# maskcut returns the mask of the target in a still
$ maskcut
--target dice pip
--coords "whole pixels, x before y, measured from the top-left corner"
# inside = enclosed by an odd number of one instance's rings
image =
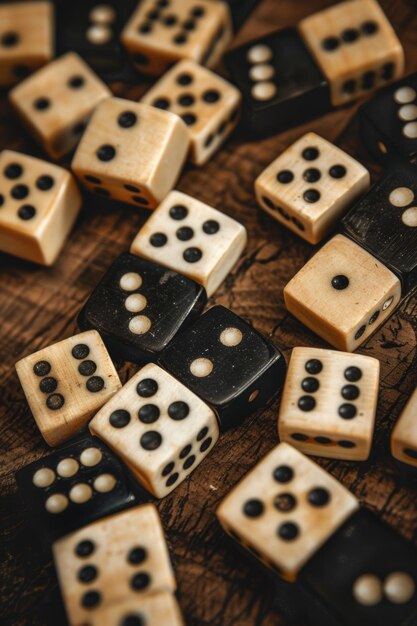
[[[12,105],[24,124],[50,157],[54,159],[59,159],[69,153],[77,145],[96,106],[101,102],[111,96],[110,90],[76,53],[69,53],[53,61],[19,84],[10,92],[9,97]]]
[[[288,311],[333,346],[340,350],[352,352],[372,334],[393,312],[401,297],[401,285],[398,277],[360,246],[342,235],[336,235],[319,250],[290,281],[284,288],[284,300]]]
[[[190,60],[183,60],[177,64],[168,72],[146,93],[141,102],[166,110],[170,110],[180,116],[187,126],[189,131],[191,142],[191,149],[190,158],[193,163],[201,165],[207,162],[235,128],[239,119],[241,97],[239,91],[224,79],[205,68]]]
[[[180,118],[172,113],[119,98],[111,98],[102,103],[96,110],[78,147],[71,165],[74,172],[87,189],[102,196],[147,208],[154,208],[171,190],[179,176],[187,155],[190,142],[186,126]]]
[[[0,250],[42,265],[52,265],[63,247],[81,207],[82,199],[74,179],[67,170],[35,158],[9,150],[3,150],[0,154]]]
[[[99,607],[89,619],[89,626],[184,626],[184,622],[177,602],[173,594],[165,592],[149,595],[138,601],[137,595],[132,592],[131,597],[128,599],[115,605],[111,605],[101,610]]]
[[[212,295],[230,272],[242,253],[247,241],[247,235],[245,227],[223,213],[184,193],[174,191],[169,194],[139,231],[132,243],[130,250],[132,254],[153,260],[157,258],[159,264],[164,265],[204,286],[208,296]]]
[[[299,31],[330,85],[332,105],[338,106],[355,99],[400,77],[404,69],[404,54],[402,46],[393,28],[376,0],[351,0],[339,3],[302,20],[299,25]]]
[[[370,183],[370,174],[364,167],[342,150],[314,133],[308,133],[295,142],[264,170],[255,182],[255,191],[260,206],[274,218],[311,243],[318,243],[335,225],[338,220],[357,199],[368,190]]]
[[[222,306],[215,306],[202,315],[192,326],[175,338],[161,354],[159,362],[162,366],[210,406],[214,409],[219,419],[221,429],[226,430],[240,424],[247,416],[265,405],[281,388],[285,376],[286,366],[284,358],[275,346],[241,318]]]
[[[342,232],[368,251],[400,277],[403,288],[403,294],[409,292],[417,283],[417,171],[415,166],[404,163],[397,169],[392,170],[375,184],[371,189],[351,210],[343,219],[341,223]]]
[[[175,592],[176,585],[160,519],[156,508],[151,504],[146,504],[101,519],[53,543],[53,553],[60,586],[70,626],[80,626],[91,621],[96,613],[110,606],[115,606],[136,595],[138,604],[146,597],[162,592]]]
[[[286,580],[294,581],[305,564],[346,520],[358,509],[359,504],[356,498],[328,473],[288,444],[281,443],[265,456],[233,489],[222,502],[216,514],[225,531],[242,545],[266,566]]]
[[[280,441],[286,441],[305,454],[348,460],[364,460],[368,458],[371,448],[378,397],[379,379],[379,360],[370,357],[314,348],[294,348],[292,354],[282,396],[278,421],[278,429]]]
[[[204,288],[193,281],[162,266],[124,252],[111,266],[91,295],[79,315],[78,324],[81,330],[94,329],[99,332],[111,354],[123,359],[139,363],[153,360],[182,328],[191,323],[202,311],[207,299]]]
[[[96,437],[83,436],[60,448],[50,455],[30,464],[16,474],[16,478],[22,497],[30,511],[30,519],[35,522],[41,534],[49,539],[61,537],[91,522],[137,503],[136,493],[132,486],[132,482],[118,458]]]
[[[17,82],[49,61],[52,57],[54,52],[53,33],[53,7],[51,2],[38,1],[29,3],[23,2],[8,3],[0,5],[0,87],[7,87]]]
[[[172,376],[156,365],[150,364],[140,370],[95,416],[89,426],[91,432],[99,437],[120,456],[143,487],[157,497],[161,498],[168,494],[192,472],[213,448],[219,436],[219,430],[216,417],[213,411],[193,393]]]
[[[136,68],[141,72],[147,74],[160,75],[176,62],[184,58],[191,59],[202,65],[212,67],[216,65],[232,38],[232,23],[230,10],[226,3],[208,0],[144,0],[140,4],[122,32],[121,38]]]
[[[324,76],[311,56],[297,30],[292,28],[287,28],[250,42],[234,49],[225,55],[225,63],[230,78],[242,94],[243,104],[242,121],[247,131],[254,137],[271,135],[326,112],[330,109],[329,88]]]
[[[98,333],[92,330],[74,336],[42,349],[16,362],[16,370],[31,411],[45,441],[51,446],[55,446],[74,436],[78,431],[82,429],[95,412],[120,389],[121,384],[114,366]]]
[[[417,470],[417,387],[402,412],[395,425],[391,435],[391,451],[394,458],[413,469]]]

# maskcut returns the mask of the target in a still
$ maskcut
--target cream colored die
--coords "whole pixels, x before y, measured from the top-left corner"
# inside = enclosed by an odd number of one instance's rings
[[[304,324],[332,345],[341,350],[352,352],[372,334],[393,312],[400,299],[401,287],[398,277],[357,244],[341,235],[336,235],[317,252],[299,271],[284,288],[284,298],[287,309]]]
[[[0,250],[42,265],[52,265],[63,247],[81,207],[82,198],[74,179],[67,170],[38,159],[14,151],[4,150],[0,154]]]
[[[80,180],[90,191],[132,204],[153,208],[163,199],[172,188],[179,177],[189,149],[190,140],[185,124],[174,113],[158,110],[149,106],[118,98],[112,98],[102,103],[97,109],[82,139],[74,157],[71,168]]]
[[[396,423],[391,436],[391,451],[393,456],[400,461],[417,468],[417,387],[402,412]]]
[[[51,446],[59,445],[76,434],[88,421],[94,413],[120,389],[121,384],[117,373],[98,332],[91,330],[74,336],[47,347],[22,359],[16,363],[17,373],[27,400],[39,429],[46,442]]]
[[[0,87],[9,86],[19,81],[32,71],[36,70],[51,59],[54,51],[53,30],[53,6],[51,2],[28,2],[1,4],[0,12]]]
[[[348,460],[366,460],[371,450],[378,396],[380,364],[378,360],[367,356],[313,348],[293,348],[280,406],[278,425],[279,437],[281,441],[286,441],[305,454]]]
[[[336,106],[357,98],[400,77],[404,70],[404,52],[401,44],[390,23],[376,0],[352,0],[339,3],[302,20],[299,25],[300,33],[330,84],[332,104]]]
[[[201,462],[213,448],[219,437],[219,429],[216,417],[212,409],[172,376],[155,364],[149,364],[140,370],[97,414],[90,423],[90,431],[101,439],[120,456],[140,483],[150,492],[157,497],[162,498],[178,486]]]
[[[238,260],[247,242],[247,234],[244,226],[217,210],[181,192],[172,191],[147,221],[138,233],[131,246],[131,253],[157,262],[187,276],[205,287],[208,296],[213,294]]]
[[[109,606],[102,610],[98,609],[89,620],[89,626],[184,626],[184,622],[177,602],[174,595],[165,592],[147,596],[142,599],[138,599],[136,594],[132,593],[128,600]]]
[[[173,112],[180,116],[187,125],[191,140],[191,151],[190,158],[193,163],[200,165],[206,163],[227,138],[236,126],[239,119],[241,96],[239,91],[232,85],[218,75],[190,60],[183,60],[177,64],[168,72],[146,93],[141,102]]]
[[[217,511],[217,516],[224,529],[254,556],[287,580],[294,581],[301,569],[319,549],[333,534],[359,507],[357,499],[329,474],[294,448],[286,443],[281,443],[263,458],[224,499]]]
[[[202,65],[213,67],[217,64],[232,38],[232,26],[230,10],[225,2],[206,0],[171,0],[164,2],[157,0],[143,0],[123,30],[121,38],[135,65],[142,73],[159,75],[165,72],[172,64],[184,58],[193,60]]]
[[[75,53],[71,52],[55,60],[19,84],[10,92],[9,97],[12,105],[29,131],[52,159],[59,159],[71,151],[77,144],[94,110],[99,103],[111,96],[110,90],[94,73],[86,63]]]
[[[132,592],[136,593],[138,604],[144,597],[161,592],[175,592],[176,585],[160,518],[156,507],[151,504],[145,504],[99,520],[61,539],[53,544],[53,554],[59,582],[70,626],[85,626],[97,614],[108,607],[115,606],[131,598]]]
[[[255,191],[260,206],[277,220],[311,243],[317,243],[330,232],[337,222],[357,199],[370,188],[370,173],[358,162],[336,146],[314,133],[308,133],[293,144],[265,169],[255,182]]]

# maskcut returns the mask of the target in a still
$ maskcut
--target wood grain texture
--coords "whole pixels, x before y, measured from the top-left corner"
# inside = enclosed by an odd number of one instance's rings
[[[30,413],[14,371],[14,363],[24,355],[75,333],[75,317],[88,295],[114,259],[128,247],[150,213],[117,204],[110,210],[100,206],[97,200],[88,200],[67,246],[53,269],[43,269],[0,254],[0,353],[1,400],[0,420],[2,504],[1,521],[3,533],[0,586],[4,626],[54,626],[65,623],[58,598],[56,578],[50,558],[38,552],[29,526],[24,527],[24,513],[15,490],[14,470],[48,453]],[[371,169],[374,181],[382,170],[369,159],[357,136],[356,104],[261,142],[248,142],[238,130],[204,168],[186,167],[178,188],[242,222],[249,231],[249,244],[239,264],[210,301],[227,306],[248,319],[282,348],[287,358],[294,346],[329,347],[285,311],[281,289],[309,258],[313,247],[278,224],[257,206],[253,188],[255,179],[279,153],[304,133],[312,130],[338,145]],[[291,626],[272,607],[268,587],[247,561],[231,551],[213,512],[235,483],[277,443],[276,421],[279,401],[275,401],[269,408],[247,420],[240,428],[223,435],[210,455],[185,483],[157,505],[168,537],[179,589],[179,600],[188,626]],[[412,541],[417,542],[416,488],[403,484],[389,452],[389,436],[394,423],[415,387],[417,377],[417,297],[410,293],[391,318],[360,348],[361,353],[378,358],[381,363],[381,386],[374,447],[369,461],[361,463],[323,460],[319,462],[373,510]],[[334,3],[330,0],[264,0],[236,39],[238,44],[291,24]],[[381,4],[396,28],[406,50],[407,72],[417,71],[417,3],[413,0],[381,0]],[[1,146],[39,154],[12,114],[4,97],[0,100]],[[146,83],[130,89],[115,84],[114,94],[137,101],[150,83]],[[117,364],[123,383],[136,371],[136,366]]]

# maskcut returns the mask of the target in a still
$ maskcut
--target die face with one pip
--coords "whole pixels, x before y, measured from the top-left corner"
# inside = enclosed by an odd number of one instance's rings
[[[400,277],[403,288],[403,293],[410,291],[417,283],[417,167],[403,163],[397,170],[393,170],[375,184],[371,189],[349,212],[343,219],[341,223],[342,232],[355,241]]]
[[[358,197],[367,191],[370,185],[370,174],[364,167],[342,150],[314,133],[308,133],[295,142],[264,170],[255,183],[255,190],[260,206],[278,221],[286,226],[311,243],[316,244],[334,227],[336,223]]]
[[[9,96],[12,105],[26,127],[51,158],[59,159],[75,148],[96,106],[102,101],[110,97],[111,93],[109,89],[77,54],[71,52],[53,61],[18,85],[11,91]]]
[[[376,160],[385,163],[400,159],[408,160],[413,162],[417,161],[417,72],[416,72],[377,93],[374,97],[360,108],[359,114],[361,139]]]
[[[329,87],[323,75],[307,49],[296,29],[287,28],[250,42],[232,50],[225,57],[225,63],[230,78],[242,94],[243,104],[243,122],[246,129],[253,137],[272,135],[291,126],[304,123],[307,116],[311,118],[324,114],[330,109]]]
[[[67,170],[38,159],[19,153],[4,149],[0,154],[0,250],[42,265],[52,265],[60,252],[81,208],[82,198],[74,179]]]
[[[216,65],[232,38],[232,25],[230,11],[226,3],[208,0],[144,0],[140,4],[122,32],[122,41],[131,57],[136,68],[142,73],[160,75],[176,62],[187,57],[204,66],[212,67]]]
[[[112,355],[138,363],[153,360],[168,344],[181,329],[193,321],[202,311],[207,300],[204,288],[186,277],[164,267],[125,252],[112,265],[88,299],[78,318],[79,327],[83,330],[94,328],[99,332]]]
[[[213,408],[219,418],[221,430],[225,430],[237,426],[250,414],[263,407],[281,388],[285,376],[286,366],[284,358],[277,348],[241,318],[222,306],[215,306],[210,309],[189,328],[182,333],[162,352],[159,363],[187,387]]]
[[[154,209],[171,190],[179,176],[187,155],[190,142],[186,126],[179,117],[167,111],[161,111],[149,106],[118,98],[111,98],[104,102],[97,108],[77,149],[71,167],[82,183],[92,192],[124,202]]]
[[[300,33],[330,84],[332,105],[337,106],[357,98],[400,77],[404,69],[404,53],[400,42],[387,18],[376,0],[350,0],[332,6],[301,21],[299,25]]]
[[[30,509],[31,521],[34,518],[42,534],[53,538],[61,537],[87,524],[132,505],[137,501],[135,495],[130,487],[130,480],[117,457],[96,437],[83,436],[60,448],[50,455],[30,464],[18,472],[16,477],[22,496]]]
[[[348,460],[364,460],[368,458],[371,449],[379,387],[379,360],[361,355],[311,348],[294,348],[291,358],[281,400],[278,427],[280,441],[286,441],[305,454]]]
[[[346,520],[358,509],[359,504],[355,497],[328,473],[288,444],[281,443],[262,459],[223,500],[216,514],[224,529],[256,558],[283,578],[294,581],[305,564]]]
[[[190,60],[183,60],[177,64],[168,72],[146,93],[141,102],[161,109],[168,110],[180,116],[187,126],[191,141],[191,152],[190,157],[193,163],[201,165],[207,162],[235,128],[239,119],[241,97],[239,91],[224,79],[207,69]]]
[[[235,220],[192,197],[174,190],[165,199],[142,227],[132,243],[130,250],[132,254],[154,260],[203,285],[209,297],[213,294],[232,269],[242,253],[247,241],[246,228]]]
[[[70,438],[82,429],[95,412],[120,389],[121,384],[114,366],[98,333],[92,330],[74,336],[40,350],[16,362],[17,373],[27,400],[39,429],[46,442],[51,446],[56,446]]]
[[[143,598],[161,592],[175,592],[176,585],[161,522],[156,508],[151,504],[145,504],[99,520],[53,543],[53,554],[59,582],[70,626],[81,626],[89,622],[95,614],[109,606],[116,605],[136,594],[138,606]]]
[[[125,601],[107,607],[102,610],[98,609],[89,620],[89,626],[184,626],[184,622],[177,602],[173,594],[166,592],[150,595],[139,601],[132,591],[131,597]]]
[[[17,82],[49,61],[53,56],[54,51],[53,32],[53,7],[51,2],[32,2],[8,3],[0,5],[0,87],[6,87]]]
[[[143,487],[160,499],[168,494],[189,475],[208,454],[214,446],[219,436],[219,430],[216,416],[210,407],[169,374],[156,365],[150,364],[141,369],[96,415],[89,426],[92,433],[100,438],[120,456]]]
[[[393,456],[399,461],[417,469],[417,388],[410,398],[397,421],[392,432],[391,439],[391,451]]]
[[[379,262],[365,250],[349,239],[341,235],[336,235],[317,252],[291,280],[284,289],[284,298],[287,309],[299,320],[337,349],[352,352],[372,334],[393,312],[400,299],[401,293],[401,285],[397,276]]]

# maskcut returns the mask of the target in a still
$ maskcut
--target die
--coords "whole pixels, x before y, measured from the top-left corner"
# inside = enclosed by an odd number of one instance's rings
[[[377,359],[361,355],[311,348],[294,348],[291,358],[281,400],[278,423],[279,441],[286,441],[305,454],[348,460],[366,460],[371,450],[378,396],[380,366]]]
[[[111,96],[110,90],[94,73],[77,54],[71,52],[53,61],[19,84],[8,94],[11,104],[23,123],[49,156],[57,161],[74,149],[83,133],[93,111],[98,104]]]
[[[133,593],[131,598],[115,605],[111,605],[102,610],[98,609],[89,621],[89,626],[184,626],[184,624],[179,607],[174,595],[166,592],[162,592],[157,594],[147,596],[139,602]]]
[[[154,208],[171,190],[179,176],[187,155],[190,142],[186,126],[179,117],[170,112],[158,110],[149,106],[118,98],[111,98],[102,103],[96,110],[75,154],[71,167],[82,183],[91,191],[100,195],[147,208]]]
[[[99,520],[53,543],[53,554],[59,582],[70,626],[80,626],[90,622],[95,613],[111,606],[116,606],[132,596],[133,591],[136,595],[138,604],[146,597],[162,592],[175,592],[176,585],[160,519],[156,507],[151,504],[145,504]]]
[[[352,352],[368,338],[393,312],[401,297],[401,287],[399,279],[390,270],[380,263],[370,254],[348,238],[338,234],[323,246],[299,271],[284,288],[284,299],[287,309],[304,324],[337,349]]]
[[[0,154],[0,250],[42,265],[52,265],[63,247],[81,207],[82,198],[74,179],[68,171],[62,168],[24,154],[4,149]]]
[[[391,452],[394,458],[403,463],[411,467],[412,469],[417,468],[417,428],[416,424],[417,402],[417,387],[402,412],[395,425],[391,435]]]
[[[126,0],[119,2],[112,0],[106,0],[105,5],[97,0],[84,0],[73,3],[62,0],[57,3],[57,46],[59,55],[74,50],[105,80],[109,82],[120,80],[132,81],[137,76],[121,44],[120,39],[121,32],[128,19],[137,5],[137,0]]]
[[[370,100],[360,107],[359,111],[360,131],[360,136],[363,142],[375,160],[384,164],[401,159],[410,161],[415,163],[417,159],[417,72],[380,91]]]
[[[161,498],[168,494],[188,476],[208,454],[217,442],[219,435],[217,419],[213,411],[192,392],[172,376],[154,364],[149,364],[140,370],[95,416],[89,426],[91,432],[100,438],[115,452],[119,455],[142,486],[156,497]]]
[[[234,31],[238,30],[246,20],[259,3],[259,0],[226,0],[226,1],[230,8],[233,22]]]
[[[130,253],[152,260],[157,256],[158,263],[188,277],[204,287],[208,296],[212,295],[230,272],[242,253],[247,241],[247,235],[245,227],[223,213],[184,193],[173,191],[164,200],[139,231],[131,245]]]
[[[314,133],[307,133],[288,148],[262,172],[255,182],[255,192],[259,204],[267,213],[311,243],[316,244],[333,228],[338,220],[357,199],[370,188],[370,174],[364,167],[342,150]]]
[[[191,59],[202,65],[215,67],[232,38],[232,24],[230,10],[226,3],[207,0],[144,0],[138,7],[122,32],[121,38],[136,68],[141,72],[147,74],[160,75],[176,62],[185,58]]]
[[[332,105],[337,106],[367,94],[372,90],[400,77],[404,70],[404,50],[393,28],[376,0],[350,0],[335,5],[306,18],[299,23],[299,30],[304,40],[328,81],[330,85]]]
[[[415,166],[404,163],[397,169],[392,170],[375,184],[366,196],[362,198],[341,221],[341,229],[344,234],[352,239],[383,263],[401,278],[403,293],[409,292],[417,283],[417,172]]]
[[[190,158],[193,163],[201,165],[207,162],[235,128],[239,119],[241,97],[239,91],[224,79],[205,68],[190,60],[183,60],[178,63],[169,71],[146,93],[141,102],[163,109],[169,110],[179,115],[188,127],[191,141],[191,149]]]
[[[285,359],[275,346],[241,318],[223,306],[214,306],[205,313],[189,328],[176,337],[161,354],[158,363],[214,409],[219,419],[221,431],[227,430],[241,424],[248,415],[265,406],[272,397],[277,394],[283,383],[286,370]]]
[[[413,545],[405,540],[392,529],[366,510],[361,510],[353,515],[321,548],[306,565],[299,577],[300,584],[310,592],[316,601],[308,607],[309,618],[315,623],[330,626],[369,626],[374,624],[380,626],[410,626],[417,623],[417,553]]]
[[[74,336],[42,349],[16,362],[16,370],[25,395],[35,420],[44,439],[51,446],[59,445],[72,437],[85,426],[94,413],[121,388],[121,382],[99,334],[92,330]]]
[[[217,517],[226,532],[266,566],[286,580],[295,581],[303,567],[343,523],[352,516],[359,506],[357,499],[329,474],[294,448],[286,443],[281,443],[270,451],[233,489],[221,503],[216,512]]]
[[[99,332],[111,354],[122,359],[139,363],[153,360],[181,329],[193,321],[202,311],[207,300],[204,288],[188,278],[154,263],[130,254],[125,253],[116,259],[89,298],[78,318],[78,324],[81,330],[94,329]]]
[[[40,1],[29,4],[25,2],[1,4],[0,9],[0,87],[7,87],[17,82],[49,61],[52,57],[54,52],[53,35],[53,5],[49,2]]]
[[[225,64],[230,78],[242,94],[242,122],[247,132],[254,138],[271,135],[325,113],[331,108],[328,84],[295,28],[287,28],[250,42],[234,49],[225,55]]]
[[[34,520],[42,536],[49,539],[56,539],[100,518],[131,506],[138,502],[137,494],[128,475],[117,457],[95,437],[83,435],[58,449],[52,454],[28,465],[15,475],[23,499],[30,511],[31,524]]]

